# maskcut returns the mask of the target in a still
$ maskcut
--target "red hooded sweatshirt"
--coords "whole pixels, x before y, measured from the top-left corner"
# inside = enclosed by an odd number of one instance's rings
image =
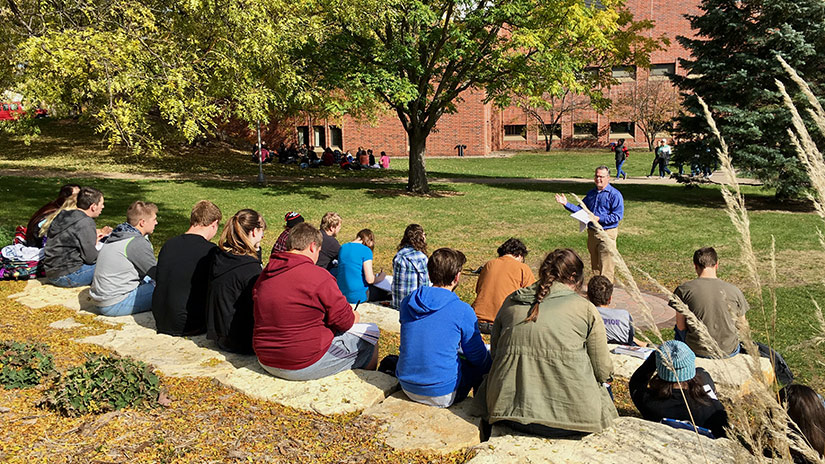
[[[354,312],[339,289],[335,279],[327,270],[315,265],[309,257],[293,253],[282,252],[273,254],[253,289],[254,313],[253,348],[260,362],[267,366],[281,369],[296,370],[310,366],[319,360],[329,349],[334,335],[349,330],[355,322]]]

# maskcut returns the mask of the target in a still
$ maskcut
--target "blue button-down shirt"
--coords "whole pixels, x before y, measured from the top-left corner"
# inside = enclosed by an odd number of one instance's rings
[[[591,189],[584,198],[583,202],[594,215],[599,217],[599,224],[605,229],[609,229],[616,228],[623,217],[624,207],[622,194],[616,189],[612,185],[608,184],[604,189],[600,191],[596,188]],[[580,206],[567,202],[564,207],[569,211],[574,213],[582,209]]]

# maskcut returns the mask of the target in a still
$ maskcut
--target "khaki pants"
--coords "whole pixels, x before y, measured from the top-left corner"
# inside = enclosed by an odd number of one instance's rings
[[[594,229],[588,228],[588,236],[587,245],[590,255],[591,265],[594,275],[601,275],[607,278],[614,283],[614,274],[615,266],[607,244],[598,238]],[[618,228],[613,228],[604,231],[611,240],[616,241],[618,233]]]

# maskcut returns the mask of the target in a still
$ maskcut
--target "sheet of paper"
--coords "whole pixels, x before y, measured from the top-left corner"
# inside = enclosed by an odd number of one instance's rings
[[[381,281],[374,284],[374,286],[378,288],[386,291],[391,292],[392,276],[385,276],[385,278]]]
[[[590,220],[589,216],[586,211],[583,209],[571,214],[570,216],[579,221],[579,228],[580,226],[579,233],[585,230]]]

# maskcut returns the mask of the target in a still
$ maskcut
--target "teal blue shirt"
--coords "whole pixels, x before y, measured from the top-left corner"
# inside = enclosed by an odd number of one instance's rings
[[[358,303],[367,301],[368,289],[368,285],[364,277],[363,270],[363,262],[373,260],[373,254],[371,249],[360,243],[351,242],[342,245],[339,252],[337,280],[339,288],[349,303]]]

